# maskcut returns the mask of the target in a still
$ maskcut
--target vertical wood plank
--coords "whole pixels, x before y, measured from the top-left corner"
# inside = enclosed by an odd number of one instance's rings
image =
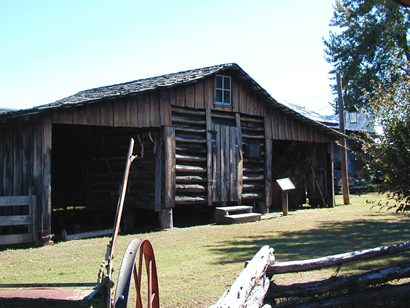
[[[205,102],[206,108],[210,108],[211,109],[214,105],[215,100],[214,97],[214,76],[211,76],[205,79]]]
[[[272,186],[273,181],[272,176],[272,139],[266,137],[265,142],[265,204],[266,212],[270,212],[269,211],[270,208],[272,204],[273,184]]]
[[[231,88],[232,94],[232,100],[233,112],[239,112],[239,85],[236,78],[232,78],[232,90]]]
[[[211,114],[211,110],[207,107],[205,116],[206,118],[206,131],[207,153],[207,201],[209,206],[213,205],[212,204],[213,187],[212,166],[213,168],[212,159],[212,134],[211,129],[212,131]]]
[[[214,201],[221,201],[221,177],[220,179],[221,171],[221,132],[220,125],[215,124],[214,129],[216,132],[216,148],[215,146],[216,152],[216,157],[215,162],[216,166],[215,170],[215,179],[214,177],[215,183],[215,197]]]
[[[175,128],[170,126],[164,126],[164,143],[165,147],[164,151],[165,169],[165,175],[164,192],[165,196],[164,205],[165,208],[173,208],[175,205],[175,173],[176,169],[175,150]]]
[[[112,102],[103,102],[105,103],[101,103],[100,113],[101,115],[101,124],[104,126],[113,126],[113,109]]]
[[[198,109],[204,109],[206,108],[205,101],[205,95],[204,84],[204,80],[199,80],[195,85],[195,104]]]
[[[162,173],[163,163],[163,153],[162,148],[163,146],[161,134],[159,133],[156,135],[155,144],[155,191],[154,210],[159,213],[161,209],[161,204],[162,198],[161,194],[162,190],[162,177],[163,171]],[[161,132],[163,135],[162,131]]]
[[[186,103],[186,92],[185,87],[180,87],[175,90],[176,98],[176,106],[185,107]]]
[[[236,138],[237,138],[236,142],[237,146],[237,154],[236,152],[237,158],[237,197],[238,203],[240,203],[242,199],[243,185],[243,152],[242,143],[241,124],[240,115],[241,114],[237,113],[235,114],[236,130],[237,134]]]
[[[171,125],[171,109],[170,94],[170,90],[168,89],[161,89],[160,92],[160,122],[161,126],[170,125]]]
[[[114,120],[113,121],[113,125],[116,127],[124,126],[125,120],[125,103],[121,99],[113,102],[113,116]]]
[[[43,167],[42,172],[43,179],[41,197],[42,195],[42,213],[44,230],[47,230],[47,232],[51,233],[51,158],[52,136],[52,123],[50,118],[46,117],[43,121],[42,162]]]
[[[335,188],[334,181],[334,146],[333,142],[329,142],[327,145],[327,166],[326,170],[327,174],[327,188],[328,186],[327,194],[327,198],[328,204],[331,208],[335,206],[335,193],[334,186]]]
[[[152,107],[151,111],[154,113],[150,115],[152,118],[150,127],[160,127],[161,119],[160,103],[160,99],[159,92],[157,91],[151,93],[151,103]]]
[[[137,107],[138,111],[137,116],[137,127],[144,127],[145,119],[144,120],[145,112],[145,103],[144,94],[139,94],[137,97]]]
[[[193,84],[191,85],[187,85],[186,88],[186,107],[193,108],[197,108],[195,100],[195,85]]]
[[[246,101],[247,99],[246,92],[244,87],[242,83],[240,89],[240,91],[239,96],[240,94],[240,113],[247,113],[246,107],[247,101]]]
[[[175,88],[170,88],[169,90],[169,94],[171,106],[176,106],[176,92]]]
[[[137,106],[135,98],[135,96],[129,96],[126,98],[127,106],[127,115],[126,113],[127,119],[127,126],[134,127],[135,127],[138,125],[136,124],[137,120]]]

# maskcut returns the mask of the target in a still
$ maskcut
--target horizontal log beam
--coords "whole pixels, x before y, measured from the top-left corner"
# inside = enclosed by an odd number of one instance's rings
[[[176,177],[176,181],[178,184],[183,183],[200,183],[207,182],[207,179],[204,177],[199,176],[195,175],[195,176],[190,175],[184,176],[177,175]]]
[[[287,273],[294,272],[307,271],[321,268],[334,266],[362,259],[372,258],[395,253],[403,251],[410,250],[410,241],[405,242],[388,246],[384,246],[358,251],[351,252],[328,256],[320,258],[297,261],[279,262],[269,265],[267,269],[267,274]]]
[[[327,299],[319,302],[315,301],[314,307],[362,307],[370,307],[374,306],[383,307],[392,307],[392,301],[402,305],[402,307],[407,306],[410,299],[410,283],[404,283],[406,284],[394,285],[385,285],[378,287],[369,288],[361,292],[348,293],[348,294]]]
[[[397,266],[387,267],[373,271],[349,276],[333,277],[324,280],[293,284],[284,286],[271,284],[268,296],[272,298],[293,297],[308,297],[323,294],[332,291],[347,289],[357,290],[396,279],[410,277],[410,264],[395,265]]]
[[[195,166],[177,165],[176,166],[176,171],[179,172],[185,172],[198,173],[202,173],[206,172],[206,169],[201,167]]]
[[[198,139],[188,138],[176,137],[175,140],[177,142],[187,143],[204,144],[206,143],[206,139]]]
[[[204,157],[194,156],[184,155],[176,154],[176,160],[179,161],[197,162],[205,162],[206,160],[206,158]]]
[[[205,186],[196,184],[177,184],[176,186],[176,190],[177,192],[186,193],[204,193],[205,191]]]

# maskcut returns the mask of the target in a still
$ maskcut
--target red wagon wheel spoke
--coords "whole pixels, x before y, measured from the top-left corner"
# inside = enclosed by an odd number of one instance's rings
[[[145,273],[147,277],[147,302],[146,307],[151,308],[159,308],[159,303],[158,280],[154,253],[151,243],[147,240],[142,241],[138,240],[132,240],[128,246],[121,266],[115,295],[114,304],[115,308],[127,307],[129,290],[132,277],[133,275],[133,278],[136,290],[136,301],[135,306],[138,308],[143,308],[144,306],[141,294],[142,283],[143,265],[142,263],[145,262]],[[138,264],[135,263],[138,254]]]

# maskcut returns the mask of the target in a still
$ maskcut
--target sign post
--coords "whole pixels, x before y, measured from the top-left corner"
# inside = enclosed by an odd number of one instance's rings
[[[294,185],[289,178],[284,178],[282,179],[277,179],[276,181],[281,189],[282,191],[282,204],[283,216],[287,216],[288,214],[288,191],[291,190],[295,189],[295,187]]]

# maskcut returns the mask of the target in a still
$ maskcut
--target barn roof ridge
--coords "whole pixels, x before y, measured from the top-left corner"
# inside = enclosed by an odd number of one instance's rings
[[[222,71],[229,69],[236,72],[251,85],[252,89],[260,94],[273,106],[288,114],[289,114],[305,122],[309,122],[322,129],[327,131],[333,135],[338,135],[339,133],[325,125],[307,116],[306,114],[279,102],[275,99],[246,72],[236,63],[232,62],[199,68],[187,70],[125,82],[83,90],[74,94],[50,103],[26,109],[6,111],[0,115],[0,118],[4,118],[15,117],[39,113],[48,110],[77,105],[81,105],[95,102],[100,100],[117,98],[146,91],[155,90],[161,88],[172,87],[191,83]]]

